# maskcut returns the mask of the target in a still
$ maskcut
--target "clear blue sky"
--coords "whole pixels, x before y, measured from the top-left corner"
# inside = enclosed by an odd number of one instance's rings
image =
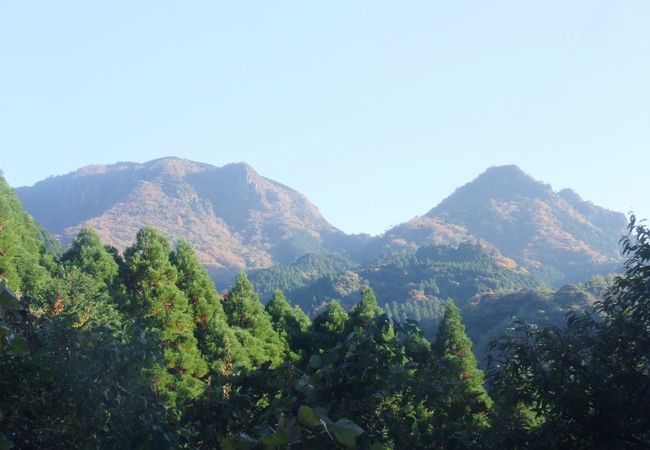
[[[262,174],[304,192],[333,224],[348,232],[379,232],[424,212],[489,166],[513,163],[557,189],[569,187],[595,203],[624,212],[633,207],[639,216],[650,217],[647,176],[650,171],[650,11],[649,1],[363,1],[292,2],[144,1],[43,1],[0,2],[0,167],[12,186],[31,184],[50,175],[66,173],[87,164],[148,160],[170,154],[217,165],[246,160]]]

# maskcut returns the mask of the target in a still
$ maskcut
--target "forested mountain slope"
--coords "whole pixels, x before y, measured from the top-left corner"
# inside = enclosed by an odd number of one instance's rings
[[[617,246],[626,222],[624,215],[604,209],[582,199],[568,188],[556,193],[550,186],[534,179],[515,166],[491,167],[473,181],[461,187],[426,214],[399,225],[374,239],[366,235],[347,235],[329,224],[303,195],[281,184],[263,177],[245,163],[217,167],[176,158],[163,158],[142,164],[122,163],[86,167],[72,173],[44,180],[31,187],[18,188],[18,194],[25,207],[41,224],[67,244],[83,225],[90,225],[109,243],[122,250],[131,243],[135,232],[146,223],[154,225],[173,240],[183,237],[194,245],[201,260],[218,282],[230,282],[238,270],[267,268],[276,263],[289,264],[304,254],[346,254],[361,262],[371,261],[378,257],[397,253],[412,254],[420,247],[428,245],[457,245],[464,242],[486,242],[527,270],[556,286],[569,282],[578,282],[593,275],[616,271],[622,263]]]
[[[276,262],[290,262],[304,253],[354,252],[367,242],[368,236],[349,236],[329,224],[309,200],[293,189],[259,175],[253,168],[243,163],[218,167],[176,158],[163,158],[142,164],[126,162],[109,165],[88,166],[70,174],[49,178],[30,187],[19,188],[17,192],[26,210],[67,245],[83,226],[93,227],[106,242],[122,250],[132,243],[137,230],[146,224],[152,224],[172,240],[183,238],[195,247],[200,259],[217,280],[231,280],[239,270],[267,267]]]
[[[451,297],[462,307],[475,295],[490,292],[511,292],[526,288],[539,288],[545,286],[544,282],[516,264],[512,259],[504,257],[496,249],[481,243],[464,243],[456,247],[430,245],[419,248],[416,253],[390,255],[367,264],[361,265],[340,258],[318,257],[319,264],[313,264],[315,257],[304,257],[291,265],[275,267],[254,272],[250,278],[265,301],[275,289],[283,290],[290,299],[311,314],[318,312],[322,302],[334,299],[341,301],[344,306],[349,307],[357,302],[360,290],[368,284],[375,292],[380,304],[439,300]]]
[[[428,244],[455,244],[469,240],[483,240],[530,271],[557,286],[563,283],[581,281],[594,274],[618,271],[622,262],[617,244],[624,232],[626,219],[623,214],[606,210],[582,199],[573,191],[566,189],[557,193],[548,185],[534,179],[516,166],[491,167],[474,180],[461,187],[426,214],[389,230],[380,239],[369,244],[361,253],[366,258],[397,252],[409,252]]]

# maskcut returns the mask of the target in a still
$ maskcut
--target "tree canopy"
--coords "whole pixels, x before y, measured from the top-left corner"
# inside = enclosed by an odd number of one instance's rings
[[[312,320],[281,291],[276,291],[265,307],[244,271],[223,294],[219,294],[190,244],[180,241],[174,248],[162,233],[147,225],[122,254],[104,245],[96,232],[85,227],[65,252],[54,252],[41,230],[21,208],[12,191],[0,179],[0,448],[67,448],[328,449],[332,448],[409,449],[648,448],[650,443],[650,231],[633,217],[621,246],[627,258],[625,273],[612,283],[603,278],[553,291],[529,291],[475,298],[460,310],[453,300],[425,297],[396,298],[381,308],[371,287],[354,284],[359,301],[347,309],[330,297],[314,299],[317,313]],[[484,328],[497,329],[509,316],[513,304],[566,307],[581,304],[562,324],[534,325],[523,320],[516,321],[491,344],[487,383],[474,355],[464,322],[485,322]],[[476,247],[457,249],[422,249],[420,258],[474,258]],[[437,277],[419,288],[432,292],[445,284]],[[428,321],[435,333],[424,333],[417,320]]]

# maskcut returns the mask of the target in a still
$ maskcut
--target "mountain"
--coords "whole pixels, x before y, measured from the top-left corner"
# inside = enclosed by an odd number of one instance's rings
[[[94,227],[105,241],[121,250],[130,244],[139,228],[149,222],[173,240],[181,238],[190,241],[217,283],[230,282],[237,271],[266,268],[278,263],[287,265],[304,254],[344,253],[363,263],[394,253],[413,254],[422,246],[435,245],[456,246],[468,242],[491,246],[526,270],[557,286],[564,283],[581,281],[595,274],[616,271],[620,263],[618,241],[626,225],[626,216],[594,205],[567,188],[557,193],[548,185],[536,180],[514,165],[492,167],[457,190],[426,214],[395,227],[373,240],[367,235],[347,235],[327,222],[307,198],[290,188],[260,175],[250,165],[239,163],[218,167],[177,158],[163,158],[141,164],[129,162],[89,166],[66,175],[48,178],[31,187],[18,188],[17,192],[25,208],[37,221],[67,244],[85,224]]]
[[[249,165],[242,163],[231,164],[221,167],[170,157],[142,163],[122,162],[114,164],[88,166],[66,175],[51,177],[32,186],[16,189],[25,208],[42,225],[60,238],[64,244],[70,243],[81,227],[87,225],[96,229],[104,241],[122,250],[132,243],[138,229],[149,222],[173,240],[185,239],[194,246],[201,260],[218,283],[230,281],[239,270],[268,267],[277,262],[290,263],[297,257],[306,253],[355,252],[368,242],[369,237],[362,235],[349,236],[327,222],[312,203],[297,191],[260,175]]]
[[[484,241],[498,249],[506,256],[512,258],[525,268],[534,272],[555,285],[583,280],[596,273],[607,273],[617,269],[621,261],[618,243],[627,223],[623,214],[607,210],[584,200],[570,189],[556,192],[548,185],[536,180],[514,165],[490,167],[474,180],[461,187],[426,214],[391,229],[379,239],[369,244],[361,253],[366,259],[393,252],[411,252],[426,244],[446,244],[455,245],[463,241]]]

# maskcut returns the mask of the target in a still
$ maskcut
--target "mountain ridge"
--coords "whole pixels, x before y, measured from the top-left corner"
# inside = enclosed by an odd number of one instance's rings
[[[460,187],[425,214],[392,228],[365,249],[365,258],[384,253],[411,251],[424,245],[456,245],[461,241],[484,241],[527,268],[539,272],[543,278],[555,285],[576,281],[594,274],[612,272],[621,261],[618,243],[627,223],[625,216],[585,201],[573,191],[565,189],[556,193],[550,185],[537,180],[515,165],[490,167],[476,178]],[[368,251],[368,247],[375,247],[374,251]]]
[[[492,166],[471,181],[461,186],[425,214],[393,227],[380,236],[348,235],[327,222],[313,203],[298,191],[261,175],[246,162],[229,163],[221,167],[176,157],[164,157],[142,163],[122,162],[86,166],[67,174],[47,178],[29,187],[18,188],[17,192],[26,209],[46,228],[68,244],[84,224],[95,228],[104,240],[121,250],[130,244],[138,228],[148,223],[157,227],[173,240],[186,239],[196,248],[199,256],[216,280],[230,281],[239,270],[257,270],[279,263],[288,264],[304,254],[344,253],[362,262],[393,253],[412,253],[427,245],[458,245],[465,242],[482,243],[491,246],[552,284],[581,280],[594,274],[611,272],[620,262],[618,242],[627,222],[623,214],[607,210],[583,199],[570,188],[555,192],[551,186],[535,179],[516,165]]]
[[[289,262],[304,253],[339,252],[363,245],[368,238],[364,236],[349,236],[327,222],[315,206],[302,194],[282,184],[261,176],[247,163],[233,163],[220,167],[169,156],[142,163],[119,162],[114,164],[87,166],[67,174],[48,178],[30,187],[17,188],[17,192],[26,209],[41,223],[68,244],[82,226],[88,225],[96,229],[105,241],[122,250],[130,244],[138,228],[150,222],[173,240],[184,238],[196,247],[198,254],[216,279],[227,280],[243,269],[267,267],[276,262]]]

